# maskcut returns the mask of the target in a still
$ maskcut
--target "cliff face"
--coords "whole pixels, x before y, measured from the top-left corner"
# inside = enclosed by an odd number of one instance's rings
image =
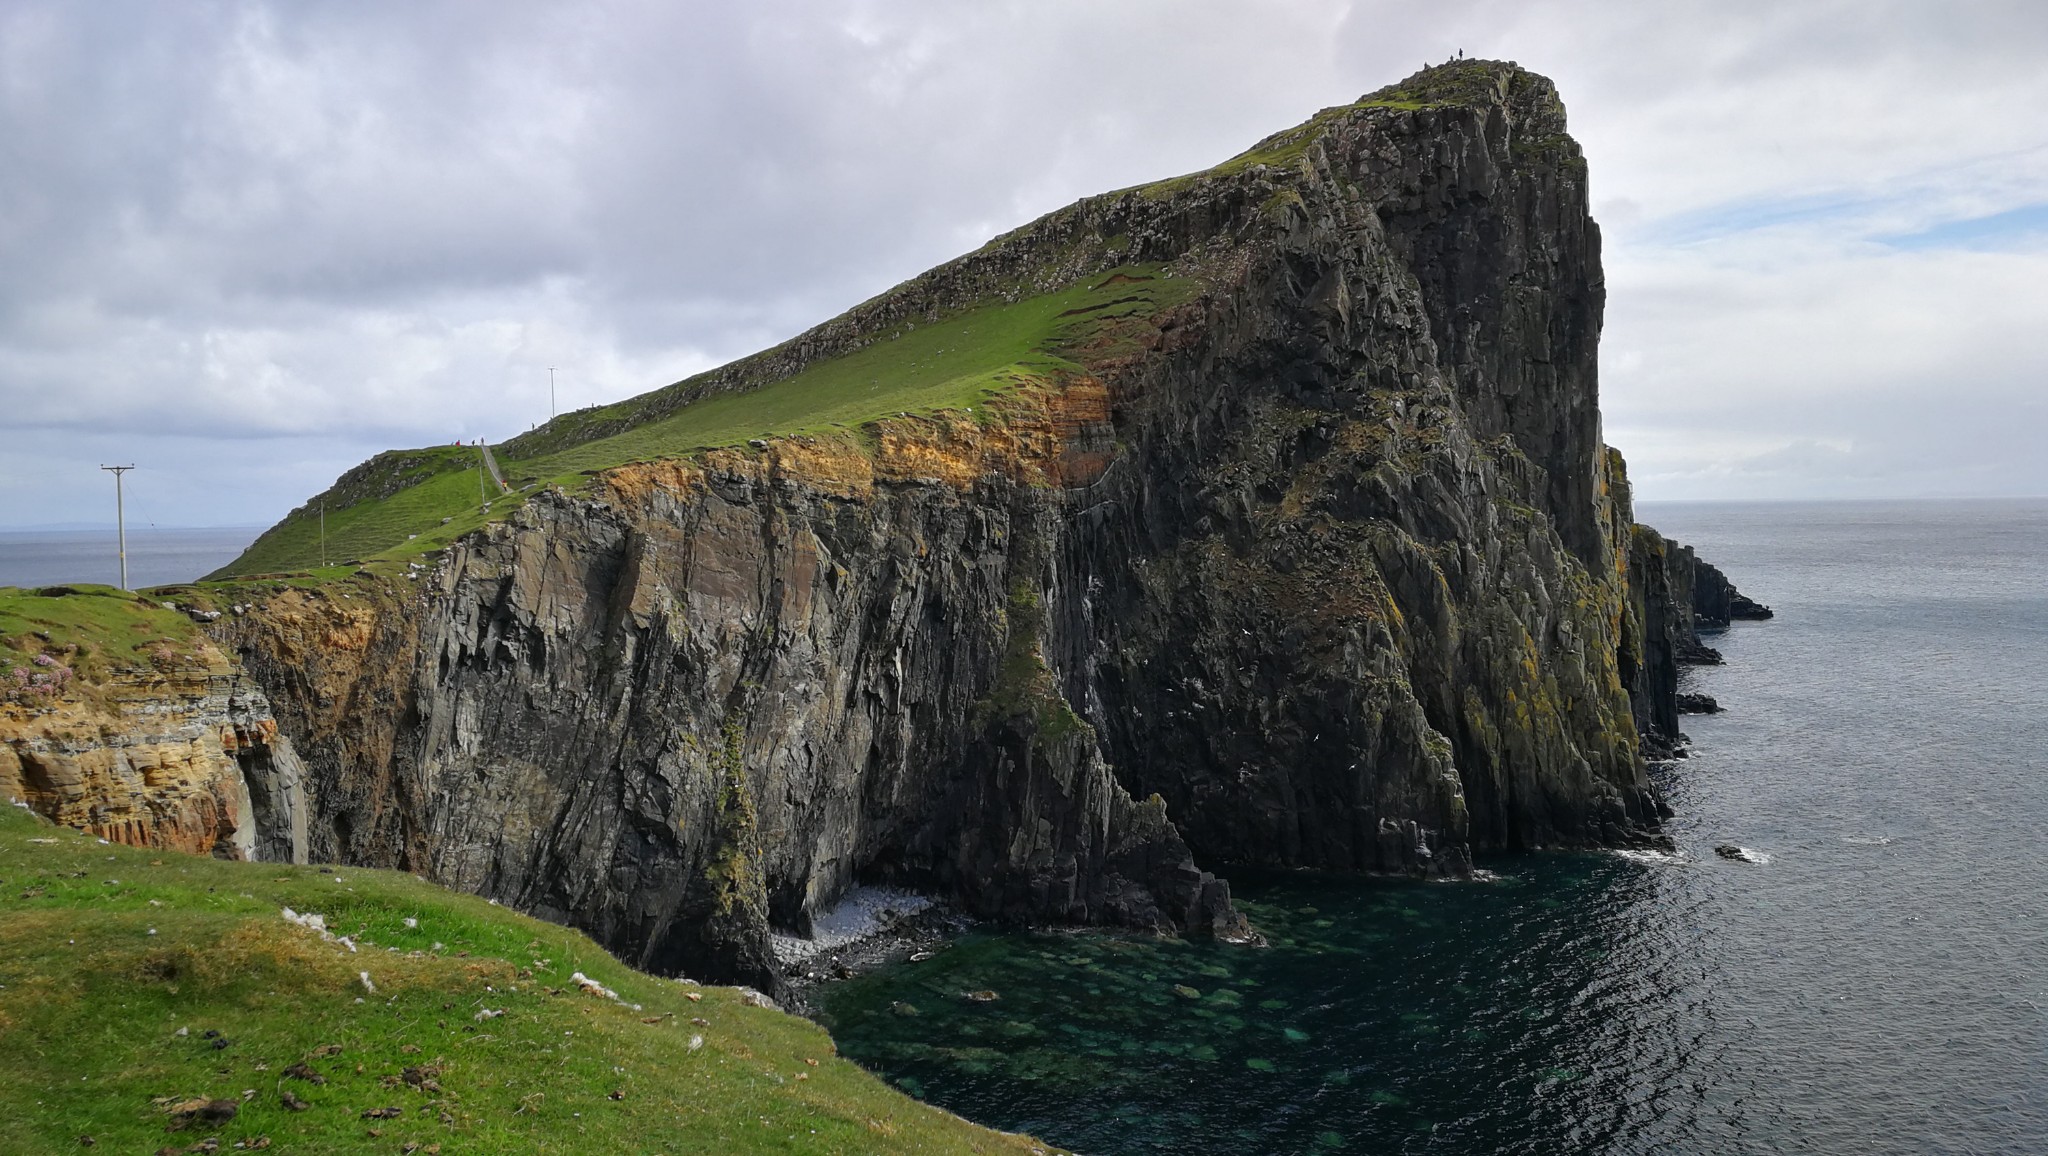
[[[768,922],[799,928],[863,873],[941,888],[980,914],[1232,931],[1239,928],[1222,883],[1196,869],[1157,800],[1135,802],[1106,766],[1089,727],[1064,706],[1041,659],[1060,491],[1043,485],[1068,456],[1018,446],[1036,407],[1047,447],[1062,446],[1056,425],[1100,425],[1107,408],[1083,386],[1060,398],[1012,405],[1013,423],[993,437],[976,426],[890,430],[876,456],[828,443],[783,443],[762,455],[719,453],[703,466],[660,463],[612,472],[590,497],[549,496],[462,544],[416,593],[394,601],[289,593],[236,623],[235,636],[320,773],[313,846],[318,857],[397,864],[589,929],[642,966],[766,980]]]
[[[165,669],[124,670],[102,686],[68,686],[65,693],[29,701],[0,702],[0,798],[19,800],[49,819],[127,845],[226,857],[306,862],[303,772],[289,741],[279,734],[263,692],[219,650],[202,645],[198,654]]]
[[[1623,649],[1621,674],[1630,691],[1635,724],[1647,756],[1662,757],[1675,753],[1685,738],[1677,725],[1681,706],[1677,686],[1680,665],[1720,665],[1723,655],[1704,641],[1701,632],[1726,629],[1734,619],[1770,619],[1774,611],[1742,595],[1717,567],[1698,558],[1693,548],[1665,537],[1648,526],[1634,526],[1629,542],[1629,615],[1633,624],[1626,636],[1637,645]],[[1706,709],[1719,709],[1709,697],[1702,699]]]
[[[268,693],[311,770],[309,844],[314,857],[403,867],[585,928],[641,966],[769,983],[768,926],[799,929],[857,878],[931,887],[981,914],[1239,934],[1225,883],[1195,866],[1251,863],[1456,875],[1482,850],[1650,843],[1663,838],[1637,735],[1676,730],[1669,665],[1681,615],[1666,551],[1634,527],[1619,457],[1600,444],[1595,359],[1604,292],[1582,161],[1550,83],[1511,66],[1470,61],[1325,114],[1214,171],[1080,202],[734,369],[655,396],[657,414],[849,352],[968,301],[1014,300],[1086,279],[1192,285],[1162,309],[1132,307],[1051,372],[979,413],[892,418],[841,439],[790,438],[606,471],[583,490],[546,492],[404,576],[276,595],[218,627]]]

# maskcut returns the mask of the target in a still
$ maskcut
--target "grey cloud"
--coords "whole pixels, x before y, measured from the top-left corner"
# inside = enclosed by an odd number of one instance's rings
[[[7,132],[25,154],[0,189],[10,212],[36,224],[8,241],[38,257],[38,281],[10,295],[82,293],[118,311],[147,313],[265,307],[282,297],[305,296],[332,302],[498,283],[563,269],[583,245],[565,229],[565,184],[534,163],[538,133],[509,78],[518,62],[393,41],[373,22],[335,27],[331,17],[356,7],[198,8],[208,19],[191,21],[152,5],[126,10],[116,29],[105,8],[73,8],[87,26],[42,46],[39,65],[10,85],[3,108]],[[318,12],[330,18],[321,28],[291,23]]]
[[[1632,453],[1647,486],[1710,487],[1763,445],[1838,437],[1821,426],[1783,427],[1758,397],[1851,395],[1875,378],[1886,412],[1907,413],[1935,390],[1966,411],[2010,414],[2048,363],[2040,342],[2006,338],[2012,293],[1951,254],[1910,266],[1854,250],[1859,237],[2015,209],[2048,174],[2048,141],[2029,109],[2048,107],[2048,9],[2022,4],[1810,3],[1343,3],[1318,0],[945,3],[917,0],[749,5],[621,3],[75,4],[27,0],[0,9],[0,409],[10,430],[48,433],[34,476],[0,466],[0,524],[61,519],[66,490],[35,478],[90,469],[88,446],[128,444],[188,463],[189,521],[269,519],[355,460],[390,445],[512,433],[546,414],[546,366],[562,367],[566,406],[613,399],[754,350],[1078,196],[1195,169],[1451,52],[1515,58],[1558,79],[1593,164],[1594,192],[1610,227],[1610,429],[1640,432],[1652,454]],[[1770,235],[1762,253],[1712,230],[1680,238],[1673,223],[1807,199],[1885,202],[1850,229],[1837,218]],[[1720,476],[1685,449],[1686,429],[1720,407],[1754,414],[1731,434]],[[1797,476],[1825,485],[1825,454]],[[1897,485],[1922,485],[1901,458]],[[1869,369],[1874,332],[1887,366]]]

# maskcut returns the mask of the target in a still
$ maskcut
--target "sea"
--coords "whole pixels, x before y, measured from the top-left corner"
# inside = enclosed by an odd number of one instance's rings
[[[2048,1147],[2048,500],[1889,503],[1645,504],[1638,516],[1698,550],[1778,615],[1710,637],[1727,663],[1688,671],[1689,688],[1715,696],[1725,712],[1685,718],[1692,756],[1657,768],[1676,854],[1556,853],[1490,859],[1479,881],[1429,884],[1326,875],[1229,873],[1244,908],[1271,943],[1256,949],[1095,932],[965,932],[923,962],[898,961],[811,993],[842,1052],[913,1094],[984,1124],[1027,1132],[1083,1153],[1669,1153],[2044,1154]]]
[[[0,531],[0,586],[35,587],[65,584],[120,584],[119,544],[112,526],[102,529],[22,530]],[[128,576],[131,589],[191,582],[233,560],[262,532],[262,526],[198,528],[135,528],[127,533]]]

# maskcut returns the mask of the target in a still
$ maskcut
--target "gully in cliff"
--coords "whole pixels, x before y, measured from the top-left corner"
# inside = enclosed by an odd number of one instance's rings
[[[1459,877],[1485,852],[1665,843],[1645,757],[1677,741],[1676,668],[1724,581],[1633,519],[1623,460],[1600,441],[1596,357],[1605,293],[1583,159],[1551,82],[1508,63],[1460,60],[1322,113],[1211,170],[1079,201],[761,354],[616,405],[569,415],[497,447],[507,493],[477,503],[473,459],[453,446],[385,454],[351,471],[220,573],[238,608],[207,627],[262,689],[304,765],[305,843],[315,859],[401,867],[582,928],[643,968],[774,985],[773,931],[800,935],[856,883],[937,895],[974,916],[1243,936],[1221,871],[1240,864]],[[362,561],[316,573],[318,510],[331,548]]]

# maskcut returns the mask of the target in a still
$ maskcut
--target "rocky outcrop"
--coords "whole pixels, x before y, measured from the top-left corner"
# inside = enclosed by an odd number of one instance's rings
[[[1627,627],[1619,654],[1620,674],[1628,688],[1635,732],[1652,757],[1670,754],[1683,739],[1678,724],[1677,689],[1680,661],[1688,640],[1695,638],[1686,604],[1679,600],[1681,579],[1674,570],[1669,540],[1647,526],[1632,526],[1627,554]]]
[[[1693,572],[1690,584],[1692,613],[1699,628],[1725,629],[1734,620],[1767,620],[1775,617],[1772,609],[1743,595],[1717,567],[1693,556],[1690,547],[1685,550]]]
[[[1675,667],[1694,618],[1668,543],[1634,523],[1621,459],[1600,442],[1595,356],[1604,292],[1583,164],[1551,84],[1511,65],[1467,61],[1323,115],[1208,173],[1084,201],[1006,236],[769,353],[606,413],[617,424],[752,386],[876,340],[896,325],[1097,278],[1193,285],[1159,312],[1134,314],[983,414],[891,418],[845,439],[791,438],[604,472],[583,489],[545,492],[408,575],[275,593],[215,627],[266,690],[311,769],[309,844],[315,857],[403,867],[587,929],[638,966],[772,984],[769,927],[798,930],[857,879],[920,886],[984,915],[1243,935],[1226,883],[1195,865],[1261,864],[1456,876],[1482,851],[1662,842],[1643,738],[1676,735]],[[528,435],[541,448],[612,431],[586,423]]]
[[[100,685],[70,684],[62,695],[0,704],[0,797],[21,801],[51,820],[124,844],[231,858],[306,862],[304,772],[288,739],[279,734],[262,691],[220,651],[205,645],[173,665],[119,671]]]
[[[1770,618],[1773,612],[1742,595],[1720,570],[1698,558],[1693,548],[1665,537],[1648,526],[1634,526],[1629,551],[1630,617],[1638,624],[1632,634],[1641,640],[1640,650],[1623,653],[1624,678],[1629,686],[1636,727],[1647,755],[1661,757],[1677,753],[1685,739],[1676,722],[1681,713],[1718,713],[1721,708],[1711,696],[1678,692],[1680,665],[1719,665],[1725,660],[1719,651],[1703,642],[1702,631],[1724,630],[1732,618]]]
[[[1665,564],[1668,572],[1675,617],[1676,657],[1681,664],[1718,665],[1724,660],[1719,651],[1703,642],[1702,631],[1723,631],[1735,620],[1766,620],[1774,617],[1773,610],[1744,596],[1717,567],[1697,557],[1695,548],[1658,535]]]

